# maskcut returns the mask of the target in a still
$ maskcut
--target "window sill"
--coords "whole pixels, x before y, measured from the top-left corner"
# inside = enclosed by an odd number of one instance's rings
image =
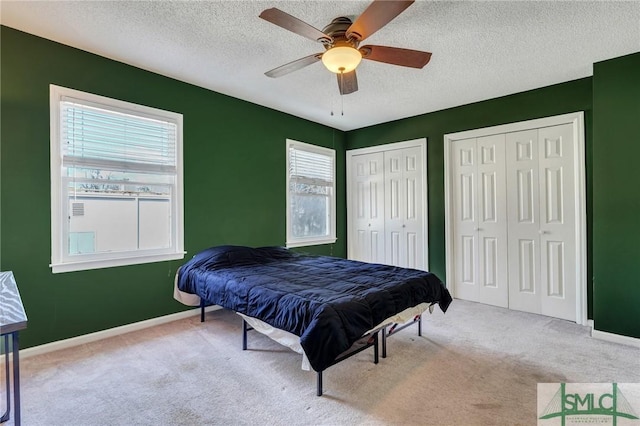
[[[123,266],[142,264],[157,262],[183,259],[186,253],[187,252],[179,252],[177,253],[149,255],[144,256],[120,258],[97,260],[90,260],[51,264],[53,274],[60,273],[98,269]]]
[[[292,248],[310,246],[319,245],[332,244],[336,242],[337,238],[326,238],[328,239],[317,240],[295,241],[287,242],[286,245],[287,248]]]

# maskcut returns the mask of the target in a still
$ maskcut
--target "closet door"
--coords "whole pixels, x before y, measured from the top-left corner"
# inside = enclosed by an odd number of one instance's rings
[[[388,151],[384,152],[385,170],[385,251],[386,263],[396,266],[426,270],[426,256],[424,248],[425,242],[423,237],[424,217],[423,204],[424,190],[423,185],[424,161],[420,146]]]
[[[583,114],[579,112],[466,131],[445,135],[446,256],[448,285],[453,287],[454,297],[570,320],[585,325],[587,320],[586,265],[586,222]]]
[[[541,257],[541,282],[543,288],[541,310],[541,314],[576,321],[576,289],[577,285],[576,252],[576,204],[574,164],[574,144],[572,127],[569,123],[557,126],[540,128],[538,136],[540,157],[539,169],[540,177]]]
[[[480,284],[478,274],[478,246],[476,202],[477,184],[477,168],[476,164],[477,148],[476,138],[453,141],[452,149],[452,190],[451,195],[453,203],[452,215],[453,229],[454,276],[449,278],[454,282],[455,297],[466,300],[479,301],[480,297],[479,292]]]
[[[456,297],[503,307],[508,307],[507,256],[506,212],[506,195],[504,157],[504,134],[455,141],[453,147],[453,215],[454,219],[453,248],[455,255],[454,283]]]
[[[509,280],[510,284],[509,307],[513,309],[537,313],[541,313],[540,250],[540,215],[539,202],[540,195],[538,129],[535,129],[506,134],[507,147],[506,152],[507,160],[508,192],[510,196],[508,201],[509,267]]]
[[[353,211],[349,212],[352,218],[350,234],[350,259],[374,263],[385,263],[384,224],[384,156],[382,152],[368,154],[356,155],[352,157],[350,183],[351,187]]]
[[[575,199],[573,161],[573,131],[570,124],[562,125],[511,133],[507,134],[509,245],[509,279],[510,285],[509,308],[576,321],[576,294]]]
[[[478,273],[481,286],[481,302],[503,307],[508,307],[508,276],[506,259],[508,255],[507,224],[507,203],[505,157],[505,138],[503,134],[477,138],[478,167],[477,168],[478,184],[477,195],[477,225],[478,237],[479,269]]]

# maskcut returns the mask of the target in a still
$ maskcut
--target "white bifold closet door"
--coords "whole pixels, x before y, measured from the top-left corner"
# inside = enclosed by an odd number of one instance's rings
[[[576,321],[576,269],[575,260],[576,246],[575,201],[573,159],[573,130],[570,124],[561,125],[506,134],[508,206],[509,262],[509,308],[543,314]]]
[[[373,263],[385,263],[385,252],[384,235],[385,231],[384,186],[384,155],[381,151],[375,153],[353,156],[351,163],[351,192],[354,196],[351,204],[354,208],[350,211],[352,228],[350,232],[352,249],[350,259]]]
[[[450,166],[450,184],[452,236],[454,295],[459,298],[576,321],[576,288],[577,284],[576,263],[576,194],[574,178],[574,130],[572,124],[559,125],[471,138],[452,140]]]
[[[428,266],[426,240],[426,140],[417,140],[397,143],[376,147],[347,151],[348,181],[347,186],[348,196],[348,254],[350,259],[417,269],[426,270]]]
[[[484,137],[461,140],[455,142],[453,157],[453,198],[455,220],[454,237],[456,288],[456,297],[507,308],[508,304],[507,245],[506,208],[506,190],[504,160],[504,134]]]
[[[385,170],[385,179],[384,183],[385,195],[385,263],[402,267],[418,269],[426,269],[424,243],[422,238],[423,216],[422,205],[423,189],[422,184],[423,160],[421,156],[422,150],[418,147],[409,148],[384,152]]]

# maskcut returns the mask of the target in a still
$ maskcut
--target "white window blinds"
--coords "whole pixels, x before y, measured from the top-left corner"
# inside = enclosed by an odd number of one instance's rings
[[[79,167],[126,171],[132,170],[156,174],[172,174],[176,172],[177,125],[172,122],[100,108],[92,105],[80,103],[71,99],[62,99],[61,104],[61,127],[63,167]]]
[[[289,173],[290,179],[299,183],[322,186],[332,186],[334,179],[334,160],[332,155],[329,155],[302,149],[289,145]]]

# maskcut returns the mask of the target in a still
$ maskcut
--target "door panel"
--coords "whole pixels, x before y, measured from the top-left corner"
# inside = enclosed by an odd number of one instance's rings
[[[410,177],[406,179],[406,200],[405,205],[406,211],[405,216],[407,220],[417,220],[418,218],[416,207],[417,207],[416,200],[416,187],[417,185],[416,178]]]
[[[573,129],[568,124],[507,134],[507,167],[508,197],[509,271],[509,308],[543,314],[576,321],[575,224],[575,200],[573,176]]]
[[[531,168],[525,168],[521,169],[517,169],[515,172],[517,176],[517,187],[514,194],[511,194],[516,197],[517,207],[517,219],[518,223],[534,224],[535,217],[533,209],[535,204],[533,199],[536,193],[534,189],[535,171]]]
[[[478,160],[477,168],[478,184],[477,192],[478,212],[476,226],[477,231],[479,267],[478,274],[480,281],[479,297],[478,301],[485,303],[503,307],[508,307],[508,278],[507,265],[504,261],[507,257],[506,197],[505,170],[505,136],[501,134],[477,138]]]
[[[353,228],[350,233],[353,241],[350,258],[357,260],[376,263],[382,263],[384,259],[384,197],[381,190],[384,184],[383,159],[382,152],[352,156],[352,170],[351,183],[354,195],[355,215],[353,222]]]
[[[565,280],[564,267],[565,263],[564,258],[564,245],[562,241],[547,241],[546,253],[547,255],[547,296],[550,297],[564,298],[565,294]]]
[[[455,295],[460,298],[504,307],[508,305],[507,266],[504,261],[507,256],[505,187],[504,180],[504,135],[482,137],[456,141],[453,146],[454,182],[459,183],[453,187],[454,207],[454,215],[457,219],[454,234],[454,248],[457,258],[454,281]]]
[[[541,276],[542,291],[541,314],[576,321],[576,283],[577,277],[575,260],[577,247],[575,230],[576,196],[574,188],[574,151],[573,130],[571,124],[539,128],[540,154],[539,168],[541,178],[540,187],[541,195],[540,200],[541,222],[540,228],[541,250],[541,270],[546,272]]]
[[[535,273],[536,265],[536,241],[521,239],[518,241],[519,245],[519,249],[517,253],[518,259],[518,291],[521,293],[535,293],[535,282],[537,274]]]
[[[449,278],[453,285],[455,297],[466,300],[479,301],[479,288],[480,284],[477,278],[478,264],[477,236],[475,211],[476,207],[476,176],[477,172],[476,162],[477,142],[475,138],[455,141],[452,145],[453,179],[452,191],[453,207],[453,215],[455,222],[453,233],[453,248],[455,255],[454,276]]]
[[[401,242],[401,237],[400,232],[393,231],[388,234],[389,236],[389,247],[388,256],[385,263],[398,266],[402,263]]]
[[[386,257],[385,263],[396,266],[404,266],[403,233],[403,209],[406,195],[401,186],[403,185],[403,167],[404,163],[403,159],[402,150],[392,150],[384,153],[385,175],[385,186],[388,190],[385,196],[385,218],[385,239],[387,243],[385,251]]]
[[[475,172],[462,172],[460,176],[460,203],[458,211],[460,212],[460,221],[468,223],[475,224],[475,217],[474,213],[475,207]]]
[[[406,267],[416,269],[420,263],[419,255],[420,251],[418,243],[419,237],[415,232],[408,232],[406,236],[406,248],[407,258]]]
[[[484,252],[485,256],[483,260],[484,266],[484,272],[483,282],[485,287],[490,287],[497,288],[500,281],[498,274],[499,265],[498,262],[498,239],[491,237],[484,237]]]
[[[384,153],[385,169],[385,188],[388,188],[385,202],[386,214],[385,227],[386,253],[387,263],[396,266],[423,269],[427,268],[423,241],[419,236],[423,235],[423,183],[422,176],[424,165],[421,147],[414,147],[405,149],[391,150]]]
[[[563,192],[562,187],[563,178],[562,177],[562,169],[553,167],[545,169],[545,180],[546,184],[544,190],[546,209],[545,224],[562,224],[563,220],[562,216],[563,212],[562,197]]]
[[[426,213],[422,208],[426,190],[423,186],[423,171],[427,167],[422,156],[424,151],[419,147],[402,149],[404,161],[403,179],[404,185],[402,189],[405,195],[404,200],[403,236],[405,249],[404,253],[406,261],[405,266],[411,268],[425,270],[427,265],[426,253],[424,248],[427,243],[417,237],[424,234],[424,216]]]
[[[541,312],[540,297],[540,264],[539,203],[538,134],[537,129],[523,131],[506,134],[507,190],[509,196],[507,201],[509,253],[508,263],[509,285],[509,307],[513,309],[537,313]]]
[[[462,293],[459,298],[470,298],[467,300],[474,300],[478,297],[474,294],[477,292],[476,277],[477,264],[476,243],[476,239],[475,235],[468,236],[462,234],[460,247],[461,251],[461,264],[460,283],[468,285],[474,285],[473,290],[466,290],[469,293]],[[459,290],[465,290],[464,286]]]

